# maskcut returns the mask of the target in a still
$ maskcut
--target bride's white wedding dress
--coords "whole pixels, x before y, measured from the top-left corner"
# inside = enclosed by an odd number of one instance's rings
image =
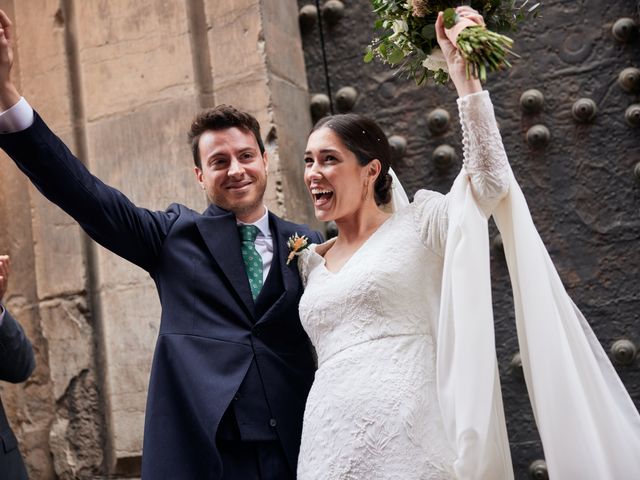
[[[297,262],[306,288],[300,302],[300,318],[318,354],[318,368],[305,410],[298,473],[299,480],[408,480],[454,479],[453,465],[456,455],[446,437],[438,401],[436,381],[436,340],[442,281],[443,257],[448,227],[448,196],[423,189],[417,193],[413,203],[392,215],[360,248],[337,273],[325,268],[323,255],[332,243],[311,247],[300,255]],[[458,99],[463,134],[464,160],[476,200],[488,213],[508,191],[510,171],[487,91]]]
[[[297,263],[306,289],[300,301],[300,318],[318,353],[318,369],[305,409],[298,473],[298,480],[422,480],[426,479],[513,480],[513,475],[495,356],[486,216],[492,213],[502,236],[514,297],[515,316],[524,375],[551,478],[595,480],[636,478],[640,470],[640,415],[584,316],[570,299],[535,228],[522,193],[508,165],[487,92],[458,99],[462,127],[465,165],[447,196],[428,191],[417,192],[413,203],[395,213],[373,234],[337,273],[326,270],[323,256],[332,243],[312,247],[302,252]]]

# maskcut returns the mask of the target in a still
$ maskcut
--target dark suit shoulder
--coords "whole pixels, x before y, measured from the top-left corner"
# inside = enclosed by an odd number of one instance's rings
[[[174,202],[167,206],[165,210],[166,213],[174,213],[180,215],[188,215],[199,216],[203,214],[183,204],[178,203]]]
[[[25,381],[31,374],[35,367],[35,359],[31,343],[24,333],[23,329],[20,325],[5,308],[2,324],[0,327],[0,380],[16,383]]]
[[[156,211],[155,214],[165,216],[167,220],[169,226],[179,218],[182,217],[192,219],[194,219],[202,214],[182,204],[178,203],[171,203],[162,211]]]

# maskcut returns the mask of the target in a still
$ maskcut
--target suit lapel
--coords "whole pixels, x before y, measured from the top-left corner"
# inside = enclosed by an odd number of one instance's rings
[[[269,213],[270,226],[272,230],[274,245],[274,255],[270,273],[269,275],[278,273],[281,276],[282,284],[284,288],[279,296],[273,297],[274,301],[263,310],[265,313],[258,321],[265,320],[285,299],[288,294],[295,296],[298,291],[300,282],[296,263],[292,261],[289,265],[285,265],[288,254],[287,240],[294,232],[287,228],[286,224],[273,214]],[[277,269],[277,271],[272,270]]]
[[[292,290],[297,292],[300,282],[297,266],[297,262],[293,261],[287,265],[287,258],[289,254],[289,249],[287,244],[288,240],[295,232],[277,217],[273,214],[273,224],[276,231],[275,235],[278,239],[277,247],[279,250],[278,260],[282,273],[285,290],[289,291]]]
[[[289,237],[295,233],[288,228],[286,224],[272,213],[269,213],[269,223],[273,237],[273,261],[269,275],[276,274],[280,275],[281,285],[284,287],[279,295],[275,295],[271,297],[273,299],[270,305],[261,305],[261,315],[257,322],[267,321],[275,311],[279,310],[284,302],[289,301],[297,301],[297,297],[300,286],[300,278],[298,275],[298,267],[294,261],[287,265],[287,257],[290,251],[286,244]]]
[[[207,209],[204,215],[197,217],[196,222],[198,228],[208,249],[218,264],[237,295],[251,316],[255,316],[255,308],[240,248],[240,238],[234,214],[212,205]]]

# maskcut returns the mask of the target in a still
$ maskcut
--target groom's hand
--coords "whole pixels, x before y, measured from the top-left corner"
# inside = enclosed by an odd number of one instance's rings
[[[13,25],[11,21],[4,11],[0,10],[0,111],[5,111],[17,103],[20,99],[20,95],[11,80],[11,71],[13,64],[14,57],[13,50],[13,42],[14,38]]]

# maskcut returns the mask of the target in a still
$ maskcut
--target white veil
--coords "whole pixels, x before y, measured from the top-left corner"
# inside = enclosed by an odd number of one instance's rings
[[[392,194],[391,199],[389,203],[384,205],[385,211],[389,211],[390,213],[394,213],[400,210],[410,204],[408,197],[397,176],[391,167],[388,172],[392,179]]]
[[[509,192],[492,213],[502,237],[513,292],[518,339],[526,384],[544,451],[549,477],[553,479],[618,479],[637,478],[640,471],[640,416],[604,350],[585,319],[568,295],[531,218],[525,198],[511,172]],[[438,340],[438,395],[446,431],[458,454],[454,467],[458,480],[488,480],[513,478],[495,351],[491,291],[487,221],[473,195],[468,177],[463,169],[454,183],[449,198],[449,228],[445,252]]]
[[[526,383],[551,478],[611,479],[636,478],[640,469],[640,415],[605,352],[584,317],[569,297],[533,223],[526,201],[512,172],[509,193],[492,212],[502,237],[513,290],[518,338]],[[459,480],[475,480],[514,479],[503,408],[494,337],[487,221],[474,197],[464,168],[451,189],[449,211],[450,221],[444,263],[442,294],[438,333],[438,396],[446,432],[457,454],[454,469]],[[389,169],[392,180],[392,200],[385,206],[394,213],[409,204],[407,196],[395,173]]]

